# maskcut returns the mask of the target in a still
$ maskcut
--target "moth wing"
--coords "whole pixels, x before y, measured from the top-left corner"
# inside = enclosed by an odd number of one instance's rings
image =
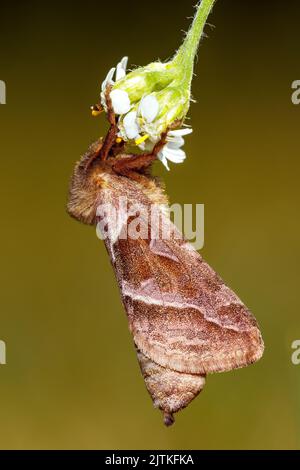
[[[130,230],[130,218],[122,217],[122,224],[127,226],[127,236],[120,236],[122,231],[119,225],[106,242],[116,273],[134,341],[140,351],[158,365],[188,374],[202,374],[225,371],[245,366],[258,360],[263,354],[263,342],[256,320],[244,304],[184,238],[165,213],[160,210],[159,219],[155,221],[159,228],[153,233],[153,222],[150,215],[140,217],[140,231],[143,236],[132,237]],[[151,205],[149,200],[136,184],[126,179],[126,195],[133,204],[138,202],[149,209]],[[124,189],[124,182],[110,177],[110,185],[105,199],[117,207],[116,199]],[[162,229],[168,236],[162,235]]]
[[[159,365],[187,373],[203,374],[229,370],[245,366],[258,360],[263,352],[263,344],[260,332],[255,319],[245,305],[202,258],[196,250],[180,236],[174,225],[171,240],[153,239],[117,240],[114,247],[119,280],[123,301],[128,315],[129,325],[136,344],[141,351]],[[172,224],[167,218],[163,216],[163,224]]]

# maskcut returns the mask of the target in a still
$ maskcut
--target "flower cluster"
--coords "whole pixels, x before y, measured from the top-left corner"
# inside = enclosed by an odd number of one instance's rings
[[[107,112],[106,94],[107,86],[111,87],[110,97],[113,110],[118,117],[118,126],[119,130],[118,137],[127,142],[133,143],[143,150],[151,151],[161,137],[174,122],[183,120],[188,109],[190,97],[187,91],[173,85],[172,80],[174,74],[168,64],[157,63],[130,73],[126,75],[128,58],[124,57],[117,66],[109,71],[101,87],[101,104]],[[159,158],[169,171],[168,160],[174,163],[182,163],[186,156],[182,148],[184,141],[183,136],[190,134],[193,130],[189,128],[169,130],[166,139],[166,144],[158,154]],[[156,88],[159,81],[159,75],[162,75],[161,81],[164,88],[158,91],[151,91],[151,81],[155,84],[152,88]],[[150,93],[145,93],[146,89],[150,89]],[[154,74],[154,78],[149,76]]]
[[[193,73],[194,59],[207,17],[215,0],[203,0],[198,6],[193,23],[182,45],[172,60],[166,63],[155,62],[143,67],[138,68],[126,74],[128,58],[124,57],[116,66],[109,71],[101,87],[101,104],[107,112],[107,87],[109,87],[109,95],[113,110],[117,117],[118,133],[118,139],[128,142],[137,146],[142,150],[151,152],[157,142],[161,140],[162,135],[167,133],[166,143],[157,156],[169,171],[168,161],[175,163],[182,163],[186,156],[182,148],[184,144],[184,137],[193,131],[189,128],[175,129],[182,125],[189,109],[191,98],[191,84]]]

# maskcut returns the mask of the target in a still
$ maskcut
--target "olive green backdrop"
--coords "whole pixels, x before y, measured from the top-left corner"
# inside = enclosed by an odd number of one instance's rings
[[[249,306],[259,321],[266,345],[265,355],[258,364],[245,369],[208,377],[206,389],[177,419],[174,428],[164,429],[159,411],[154,410],[141,377],[113,273],[105,249],[92,228],[81,225],[67,216],[65,209],[68,182],[74,163],[92,141],[105,132],[105,118],[93,119],[88,106],[98,100],[99,87],[107,72],[124,55],[129,55],[131,64],[144,65],[157,58],[165,59],[173,54],[189,24],[195,1],[120,1],[108,2],[87,0],[78,2],[34,1],[1,3],[0,56],[0,78],[7,83],[7,104],[0,106],[1,200],[1,259],[0,338],[7,343],[7,365],[0,366],[0,448],[169,449],[300,448],[300,368],[291,363],[291,341],[300,339],[299,300],[299,138],[300,108],[291,103],[291,82],[300,78],[299,45],[299,1],[219,0],[210,19],[215,28],[205,27],[209,38],[201,43],[192,93],[199,103],[192,105],[190,115],[195,133],[186,139],[187,161],[168,172],[156,164],[156,172],[164,176],[171,202],[205,204],[205,245],[202,254]]]

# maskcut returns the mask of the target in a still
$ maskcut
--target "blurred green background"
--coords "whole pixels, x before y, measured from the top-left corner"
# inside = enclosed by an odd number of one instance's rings
[[[291,82],[300,78],[299,46],[300,38],[299,26],[300,6],[299,1],[219,0],[209,20],[216,28],[205,27],[209,38],[201,43],[192,93],[199,103],[190,108],[194,134],[186,139],[187,160],[167,173],[160,164],[155,171],[164,176],[171,202],[205,204],[205,246],[201,253],[253,311],[261,326],[266,346],[264,358],[254,366],[229,373],[209,376],[205,390],[186,410],[179,414],[174,428],[164,429],[159,411],[154,410],[141,377],[113,273],[104,246],[97,238],[94,229],[79,224],[67,216],[65,208],[69,178],[74,164],[90,143],[105,132],[106,120],[90,118],[89,106],[98,100],[99,87],[107,72],[124,55],[129,55],[131,64],[144,65],[157,58],[167,59],[178,46],[190,22],[194,1],[104,2],[92,1],[1,2],[0,77],[7,85],[7,105],[0,105],[1,200],[1,294],[0,338],[7,343],[7,365],[0,366],[0,447],[4,449],[28,448],[113,449],[287,449],[300,447],[300,368],[291,363],[291,341],[300,339],[299,300],[299,139],[300,107],[291,104]]]

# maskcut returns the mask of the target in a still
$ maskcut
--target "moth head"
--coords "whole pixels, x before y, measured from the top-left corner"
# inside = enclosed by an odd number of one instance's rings
[[[84,154],[80,161],[76,163],[70,183],[67,206],[67,211],[70,216],[83,223],[90,225],[94,225],[96,222],[97,200],[98,202],[99,192],[105,183],[101,177],[101,173],[108,171],[99,160],[95,160],[91,165],[87,165],[98,150],[102,143],[102,141],[100,140],[91,145],[86,154]]]

